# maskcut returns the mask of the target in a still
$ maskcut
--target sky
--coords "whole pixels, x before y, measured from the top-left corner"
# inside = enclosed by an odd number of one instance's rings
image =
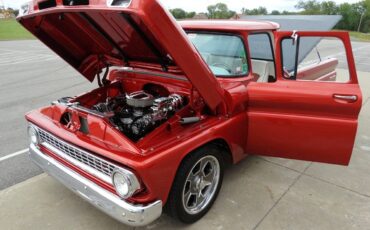
[[[161,0],[165,7],[170,9],[177,8],[181,8],[187,11],[207,12],[207,6],[221,2],[226,3],[230,9],[240,13],[243,7],[250,9],[256,8],[260,6],[267,7],[268,11],[277,10],[281,11],[285,10],[292,11],[296,10],[294,7],[299,0],[256,0],[252,1],[234,0]],[[0,0],[0,5],[2,1],[6,7],[19,8],[20,5],[27,0],[4,0]],[[334,0],[335,2],[340,3],[346,2],[353,3],[358,2],[361,0]]]

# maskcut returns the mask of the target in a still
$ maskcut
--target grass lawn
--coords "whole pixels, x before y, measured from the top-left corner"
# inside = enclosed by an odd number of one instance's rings
[[[370,42],[370,34],[368,33],[352,32],[350,32],[350,36],[357,39],[361,41],[365,41]]]
[[[34,39],[33,35],[31,34],[26,30],[14,19],[0,19],[0,40],[19,40],[30,39]]]
[[[351,40],[356,41],[370,42],[370,33],[364,33],[352,31],[342,30],[338,30],[334,29],[333,31],[338,31],[349,32],[351,39]]]

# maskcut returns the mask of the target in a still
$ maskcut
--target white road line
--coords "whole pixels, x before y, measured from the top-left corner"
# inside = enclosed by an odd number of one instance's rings
[[[13,153],[0,158],[0,162],[4,161],[17,156],[28,152],[29,150],[28,148],[14,153]]]

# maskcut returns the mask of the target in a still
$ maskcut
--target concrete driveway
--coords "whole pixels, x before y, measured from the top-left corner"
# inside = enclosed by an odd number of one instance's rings
[[[359,72],[362,87],[364,95],[364,106],[359,119],[360,123],[352,160],[349,167],[336,166],[331,165],[271,158],[250,157],[227,171],[221,192],[213,208],[203,219],[192,225],[183,225],[164,215],[158,220],[143,229],[267,229],[370,229],[370,96],[370,73],[364,72]],[[13,168],[25,168],[24,176],[15,181],[10,179],[7,188],[0,191],[0,229],[120,229],[130,229],[107,216],[79,198],[53,179],[43,174],[33,177],[40,173],[35,169],[26,168],[33,167],[32,163],[27,160],[25,155],[20,155],[21,159],[15,158],[9,159],[15,162],[6,161],[0,162],[0,174],[14,173]],[[21,106],[32,107],[44,103],[51,98],[55,99],[62,93],[54,90],[55,81],[37,87],[38,92],[28,89],[27,94],[21,91],[23,100],[11,105],[22,110]],[[18,142],[19,131],[9,130],[13,138],[4,140],[4,133],[0,135],[1,145],[1,154],[19,150],[26,147],[26,140]],[[63,82],[66,92],[70,93],[88,87],[84,86],[67,87],[70,85],[82,84],[82,80],[73,78],[75,73],[66,66],[61,73],[50,72],[56,79],[70,73],[70,82]],[[16,113],[13,117],[6,116],[7,109],[2,107],[1,123],[10,129],[14,126],[4,124],[9,120],[25,129],[24,125]],[[1,93],[8,88],[4,84],[5,76],[1,73]],[[27,95],[33,98],[33,94],[40,94],[41,100],[27,100]],[[15,66],[13,71],[8,70],[9,75],[16,70],[26,66]],[[18,183],[27,178],[27,169],[33,174],[24,182]],[[6,79],[7,84],[16,84],[10,79]],[[29,84],[38,85],[32,79]],[[37,47],[39,43],[31,43]],[[18,90],[15,85],[12,90]],[[26,105],[32,102],[36,105]],[[46,95],[49,91],[53,95]],[[19,46],[28,45],[20,43]],[[17,185],[9,187],[12,183]],[[25,76],[24,81],[29,81]]]

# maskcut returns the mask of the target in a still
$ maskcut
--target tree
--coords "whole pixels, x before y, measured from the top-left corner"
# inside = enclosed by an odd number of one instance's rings
[[[281,14],[280,11],[276,10],[273,10],[271,13],[271,15],[280,15]]]
[[[196,14],[196,12],[187,12],[186,14],[186,18],[194,18],[194,17]]]
[[[268,13],[267,8],[263,7],[259,7],[259,9],[258,7],[256,13],[259,15],[267,15]]]
[[[218,4],[208,6],[207,8],[208,12],[207,16],[211,19],[228,19],[232,17],[237,13],[234,11],[229,10],[227,5],[223,3],[216,3]]]
[[[321,13],[327,15],[337,15],[338,13],[338,7],[336,3],[332,1],[325,1],[321,3]]]
[[[341,29],[355,31],[357,31],[359,27],[360,21],[362,16],[361,7],[358,3],[354,4],[344,3],[339,5],[339,11],[338,9],[339,14],[343,16],[342,20],[340,21],[336,27],[336,28]],[[363,22],[366,21],[366,18],[362,18]]]
[[[328,15],[342,15],[342,20],[337,24],[336,29],[340,29],[353,31],[370,32],[370,0],[363,0],[357,3],[351,4],[347,3],[343,3],[338,5],[332,0],[320,2],[316,0],[300,0],[296,6],[296,8],[302,10],[300,14],[311,15],[315,15],[319,14]]]
[[[193,18],[196,14],[196,12],[186,12],[185,10],[178,8],[174,8],[176,9],[170,9],[170,11],[172,14],[176,19],[180,19]]]
[[[171,9],[170,11],[175,18],[178,19],[183,19],[187,17],[187,14],[185,10],[178,8],[174,9]]]
[[[215,5],[211,5],[207,7],[208,13],[207,15],[209,19],[215,18],[215,14],[217,6]]]
[[[302,14],[311,15],[316,15],[321,14],[321,3],[315,0],[307,0],[309,1],[300,0],[295,7],[298,9],[303,10],[302,13]]]
[[[293,15],[298,14],[294,12],[290,12],[285,10],[281,12],[281,15]]]
[[[260,8],[256,8],[251,10],[243,8],[243,14],[246,15],[267,15],[268,13],[267,8],[263,7],[258,7]]]
[[[364,14],[364,16],[360,30],[364,32],[370,32],[370,0],[366,0],[361,2],[365,11]]]
[[[241,14],[243,14],[244,15],[246,10],[247,9],[243,7],[241,10]]]

